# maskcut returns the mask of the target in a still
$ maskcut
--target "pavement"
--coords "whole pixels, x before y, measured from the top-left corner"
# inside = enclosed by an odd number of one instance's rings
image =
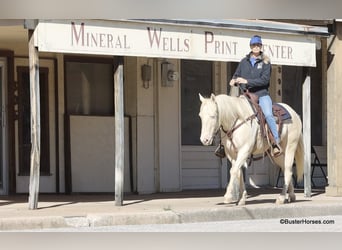
[[[275,201],[282,189],[276,188],[250,188],[248,192],[247,204],[241,207],[234,204],[223,204],[223,196],[226,191],[222,189],[208,190],[193,190],[170,193],[160,193],[144,195],[134,194],[124,194],[122,206],[115,206],[114,194],[39,194],[38,203],[38,209],[30,210],[28,204],[28,195],[19,194],[7,196],[0,196],[0,231],[17,231],[33,229],[54,228],[96,227],[101,226],[155,224],[166,224],[234,220],[268,219],[275,218],[303,218],[313,216],[321,216],[342,215],[342,197],[327,197],[323,189],[312,190],[312,197],[304,197],[303,189],[296,189],[297,201],[276,206]]]

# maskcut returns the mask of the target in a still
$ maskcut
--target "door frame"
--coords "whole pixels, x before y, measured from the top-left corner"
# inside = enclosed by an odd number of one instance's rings
[[[1,131],[1,142],[0,140],[1,145],[0,149],[1,161],[1,169],[0,167],[1,174],[1,178],[2,186],[0,186],[0,195],[8,195],[9,191],[9,172],[8,165],[9,167],[8,160],[8,146],[7,141],[8,143],[7,109],[7,94],[6,96],[7,90],[7,62],[6,58],[0,57],[0,86],[1,90],[0,95],[0,105],[1,125],[0,123]]]
[[[39,65],[41,72],[45,67],[48,72],[44,72],[49,76],[46,80],[48,84],[47,88],[48,92],[48,97],[49,115],[48,113],[49,130],[45,131],[47,134],[49,142],[49,160],[46,162],[50,164],[49,171],[44,171],[40,176],[40,191],[46,193],[60,193],[59,164],[59,146],[58,107],[58,89],[57,66],[57,59],[50,57],[43,57],[45,58],[40,58]],[[14,130],[16,135],[15,144],[15,169],[14,175],[15,193],[26,193],[28,189],[30,175],[24,175],[19,174],[19,153],[18,149],[19,143],[18,133],[19,125],[19,107],[18,105],[19,97],[17,97],[14,104],[15,114]],[[24,67],[28,68],[29,62],[27,57],[23,56],[16,56],[13,63],[13,72],[16,88],[14,93],[19,93],[18,74],[18,68]]]

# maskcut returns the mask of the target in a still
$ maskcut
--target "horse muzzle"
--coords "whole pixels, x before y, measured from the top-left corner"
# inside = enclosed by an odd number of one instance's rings
[[[200,138],[201,141],[203,145],[207,146],[212,144],[213,140],[213,136],[209,137],[210,136],[204,136]]]

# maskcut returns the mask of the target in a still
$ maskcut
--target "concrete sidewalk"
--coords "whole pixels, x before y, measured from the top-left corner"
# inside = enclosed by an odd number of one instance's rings
[[[74,227],[90,227],[116,225],[182,223],[212,221],[280,218],[337,215],[342,215],[342,197],[327,197],[323,190],[312,190],[312,198],[305,198],[302,190],[296,190],[297,202],[276,206],[275,201],[281,190],[273,188],[267,189],[249,189],[247,202],[245,206],[237,206],[233,204],[223,204],[223,197],[225,190],[200,190],[171,193],[162,193],[146,195],[125,194],[123,206],[115,206],[114,195],[94,194],[89,195],[81,194],[74,195],[39,194],[38,210],[28,210],[28,195],[0,196],[0,231],[45,228]]]

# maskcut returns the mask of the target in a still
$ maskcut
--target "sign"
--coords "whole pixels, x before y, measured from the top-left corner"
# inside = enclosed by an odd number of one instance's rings
[[[242,30],[224,27],[209,27],[196,25],[188,26],[188,25],[132,21],[127,20],[123,21],[67,20],[40,20],[35,33],[36,45],[40,51],[49,52],[107,55],[151,57],[190,59],[217,61],[230,61],[239,62],[250,50],[249,43],[250,37],[256,34],[261,35],[263,40],[263,50],[271,59],[272,64],[316,67],[316,39],[313,35],[273,33],[269,31],[258,31]]]

